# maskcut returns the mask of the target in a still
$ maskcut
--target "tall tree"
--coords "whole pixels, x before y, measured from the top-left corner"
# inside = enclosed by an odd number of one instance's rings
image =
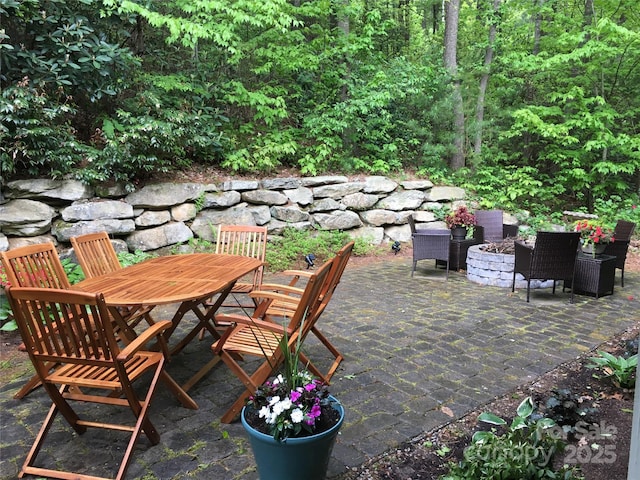
[[[493,0],[492,12],[490,13],[489,26],[488,42],[484,57],[483,72],[481,76],[478,96],[476,104],[476,130],[474,142],[474,155],[478,156],[481,152],[485,102],[485,97],[490,75],[490,70],[493,59],[495,38],[496,40],[497,24],[501,0]]]
[[[465,166],[464,145],[465,134],[464,121],[464,110],[461,89],[461,80],[458,74],[457,53],[458,31],[460,7],[460,0],[449,0],[444,2],[445,6],[444,58],[444,65],[451,77],[453,88],[452,100],[453,104],[454,128],[454,151],[449,161],[450,169],[457,170]]]

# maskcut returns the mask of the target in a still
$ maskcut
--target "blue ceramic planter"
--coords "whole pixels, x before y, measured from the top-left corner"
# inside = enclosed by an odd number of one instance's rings
[[[325,479],[331,454],[336,437],[344,419],[344,409],[334,398],[330,395],[334,408],[340,412],[340,418],[336,425],[324,432],[311,436],[299,438],[289,438],[281,442],[274,440],[272,436],[264,434],[252,428],[245,420],[245,407],[241,414],[241,422],[248,434],[256,463],[260,480],[298,480],[302,478],[306,480],[321,480]]]

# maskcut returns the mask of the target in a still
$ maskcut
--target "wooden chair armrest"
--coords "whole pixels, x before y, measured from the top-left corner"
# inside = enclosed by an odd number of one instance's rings
[[[296,285],[300,278],[309,278],[313,275],[314,271],[296,270],[286,270],[280,273],[285,276],[292,277],[287,285],[292,286]]]
[[[304,289],[288,285],[276,284],[267,283],[263,283],[257,291],[261,291],[265,290],[267,291],[284,292],[288,294],[293,294],[302,296]]]
[[[236,325],[230,326],[216,342],[212,345],[212,349],[215,354],[219,354],[227,340],[233,333],[237,327],[237,325],[242,325],[259,328],[263,333],[267,333],[271,332],[275,334],[282,335],[284,331],[287,331],[287,335],[292,336],[292,331],[277,323],[231,314],[226,315],[220,315],[227,319],[232,318]]]
[[[289,295],[276,292],[266,291],[260,290],[256,290],[249,293],[249,297],[265,301],[269,301],[271,302],[276,301],[291,305],[295,307],[299,303],[299,299],[297,297],[293,297]]]
[[[312,276],[314,272],[309,270],[286,270],[280,273],[289,276],[306,277],[308,278]]]
[[[151,340],[157,337],[161,342],[165,340],[161,335],[164,331],[171,327],[171,321],[166,320],[157,322],[150,326],[146,329],[130,343],[125,348],[121,350],[117,357],[117,361],[124,362],[128,360],[135,353],[141,349]]]

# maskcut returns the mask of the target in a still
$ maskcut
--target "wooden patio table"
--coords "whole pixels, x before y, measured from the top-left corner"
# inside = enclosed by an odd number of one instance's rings
[[[216,338],[220,336],[214,324],[214,315],[229,293],[237,280],[252,272],[264,263],[259,260],[243,256],[222,254],[206,254],[202,253],[156,257],[141,263],[76,283],[70,288],[92,293],[102,293],[113,316],[126,338],[131,339],[137,335],[127,322],[136,315],[138,309],[176,303],[180,304],[172,319],[172,326],[164,333],[168,344],[172,335],[188,312],[194,312],[198,321],[188,333],[174,345],[170,347],[170,354],[177,354],[204,328]],[[208,370],[202,369],[182,386],[189,408],[197,408],[197,405],[186,393]]]

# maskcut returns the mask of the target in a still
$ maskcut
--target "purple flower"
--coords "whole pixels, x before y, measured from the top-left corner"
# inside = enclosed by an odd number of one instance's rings
[[[305,387],[304,387],[306,391],[310,391],[314,390],[316,386],[312,383],[305,385]]]
[[[294,403],[295,403],[299,400],[302,395],[300,392],[294,390],[294,391],[291,392],[290,397],[291,401]]]
[[[321,414],[321,409],[319,405],[317,404],[315,404],[311,409],[308,414],[308,416],[314,419],[320,416]]]

